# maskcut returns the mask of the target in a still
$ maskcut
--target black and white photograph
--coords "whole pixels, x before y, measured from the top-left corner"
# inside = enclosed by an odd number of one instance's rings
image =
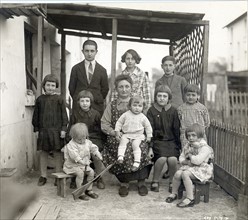
[[[247,21],[248,0],[154,0],[87,1],[83,0],[66,1],[0,0],[0,190],[0,220],[194,220],[248,220],[248,25]]]

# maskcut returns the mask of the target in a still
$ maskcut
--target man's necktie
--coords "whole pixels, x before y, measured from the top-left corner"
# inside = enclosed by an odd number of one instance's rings
[[[93,74],[93,67],[91,61],[88,68],[88,81],[90,84]]]

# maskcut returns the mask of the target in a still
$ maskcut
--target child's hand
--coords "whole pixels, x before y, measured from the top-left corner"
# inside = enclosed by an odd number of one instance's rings
[[[66,132],[65,131],[61,131],[60,134],[60,138],[65,138],[66,134]]]
[[[101,160],[102,162],[103,158],[101,154],[99,155],[98,156],[99,160]]]
[[[35,136],[38,140],[39,132],[39,131],[35,132]]]
[[[118,141],[120,141],[122,134],[120,131],[115,131],[115,136]]]
[[[97,153],[94,155],[92,156],[102,161],[103,159],[101,153],[99,153],[101,152]]]

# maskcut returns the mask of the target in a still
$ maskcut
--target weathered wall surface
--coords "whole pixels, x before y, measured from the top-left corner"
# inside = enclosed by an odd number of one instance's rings
[[[1,167],[17,167],[20,174],[26,172],[27,168],[32,167],[33,159],[33,143],[31,123],[32,107],[25,107],[26,97],[26,84],[25,61],[24,29],[24,18],[20,17],[13,19],[6,19],[0,15],[0,25],[1,33],[0,31],[1,65],[0,67],[1,71],[1,125],[0,129],[1,137]]]

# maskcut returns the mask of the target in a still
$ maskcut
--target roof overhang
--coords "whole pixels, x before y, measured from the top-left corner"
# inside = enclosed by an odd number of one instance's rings
[[[0,4],[0,14],[7,18],[15,18],[12,16],[41,16],[46,17],[46,5],[42,4]]]
[[[102,7],[85,4],[47,4],[47,20],[59,29],[61,34],[61,32],[68,34],[77,36],[94,37],[98,37],[104,39],[112,39],[112,20],[116,19],[118,23],[117,34],[119,40],[126,40],[150,43],[155,43],[156,39],[160,39],[158,42],[166,44],[166,40],[171,44],[176,41],[189,34],[194,30],[196,26],[203,26],[209,23],[207,21],[203,21],[204,14],[192,13],[187,13],[167,12],[161,11],[139,10],[118,8]]]

